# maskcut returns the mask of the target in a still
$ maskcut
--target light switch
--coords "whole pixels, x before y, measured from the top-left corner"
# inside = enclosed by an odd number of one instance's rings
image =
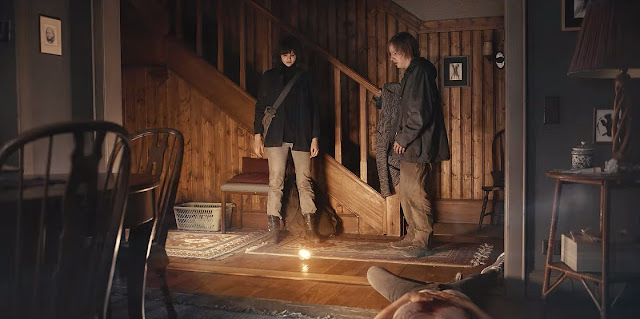
[[[545,96],[544,115],[544,125],[551,124],[559,124],[559,96]]]

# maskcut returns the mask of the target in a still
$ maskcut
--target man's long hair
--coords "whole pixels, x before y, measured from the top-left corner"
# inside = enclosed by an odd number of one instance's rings
[[[414,58],[420,56],[419,46],[418,42],[415,37],[413,37],[410,33],[406,32],[400,32],[395,35],[389,40],[388,44],[392,44],[395,49],[403,54],[408,57]]]

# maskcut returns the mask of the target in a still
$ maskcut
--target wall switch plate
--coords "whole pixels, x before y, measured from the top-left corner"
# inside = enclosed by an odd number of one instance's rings
[[[544,124],[548,125],[549,124],[559,124],[559,96],[545,96],[544,115]]]
[[[0,42],[10,42],[12,39],[12,35],[13,29],[12,20],[0,20]]]
[[[559,240],[554,240],[553,255],[561,255],[561,241]],[[548,242],[550,241],[546,240],[543,240],[542,243],[542,254],[545,255],[547,254]]]

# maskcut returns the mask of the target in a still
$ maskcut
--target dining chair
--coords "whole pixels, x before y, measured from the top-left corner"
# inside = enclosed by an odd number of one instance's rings
[[[154,190],[154,218],[139,225],[130,225],[129,240],[121,245],[121,254],[119,258],[124,274],[127,278],[129,314],[130,318],[144,318],[144,299],[147,268],[158,277],[166,308],[170,318],[176,317],[166,279],[166,268],[168,264],[168,258],[165,248],[165,244],[167,237],[167,222],[166,217],[172,210],[176,196],[181,170],[184,145],[183,135],[177,130],[166,128],[156,128],[142,131],[131,136],[130,142],[132,151],[131,173],[152,176],[158,181],[158,185]]]
[[[43,126],[22,133],[0,149],[0,172],[3,182],[0,186],[0,209],[2,213],[0,227],[0,245],[4,261],[0,275],[0,286],[4,291],[0,297],[0,312],[4,318],[105,318],[112,281],[115,261],[118,251],[126,201],[130,166],[130,149],[126,130],[117,124],[106,122],[70,122]]]
[[[498,202],[500,201],[500,192],[504,190],[504,156],[504,137],[505,131],[504,129],[497,132],[494,136],[492,143],[492,172],[491,170],[492,181],[492,185],[486,185],[482,187],[483,195],[483,201],[477,228],[478,232],[482,227],[484,217],[489,216],[491,217],[490,222],[494,224],[497,213],[496,207]],[[491,192],[493,195],[491,206],[491,210],[487,212],[487,206],[490,195]]]

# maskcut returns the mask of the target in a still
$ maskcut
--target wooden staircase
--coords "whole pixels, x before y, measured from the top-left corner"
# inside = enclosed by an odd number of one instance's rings
[[[379,96],[380,89],[319,46],[306,40],[306,37],[274,16],[265,8],[250,0],[245,0],[244,4],[258,12],[284,32],[296,35],[300,39],[319,56],[332,65],[334,83],[333,88],[335,125],[335,136],[333,156],[325,152],[314,165],[314,177],[331,198],[330,203],[343,219],[345,231],[355,233],[400,236],[400,209],[397,195],[385,198],[367,183],[367,147],[360,147],[360,177],[342,165],[341,98],[341,77],[345,76],[359,85],[360,97],[359,103],[361,114],[367,114],[367,96]],[[129,0],[129,4],[135,8],[148,28],[155,33],[152,40],[146,39],[140,46],[150,47],[148,41],[155,43],[151,47],[159,48],[161,52],[150,55],[143,47],[133,51],[138,52],[139,56],[123,58],[123,60],[144,60],[148,55],[161,57],[169,70],[177,74],[222,110],[247,132],[252,133],[255,100],[246,90],[246,59],[243,55],[245,43],[242,35],[240,41],[240,72],[237,84],[224,74],[224,48],[222,19],[218,19],[217,67],[202,58],[202,21],[197,21],[195,51],[187,47],[180,39],[185,37],[179,27],[182,14],[182,1],[176,1],[173,35],[165,20],[153,18],[167,16],[164,12],[170,12],[167,1],[137,0]],[[366,116],[361,116],[360,122],[361,128],[360,145],[367,145],[368,140]],[[202,1],[196,1],[196,10],[201,10]]]

